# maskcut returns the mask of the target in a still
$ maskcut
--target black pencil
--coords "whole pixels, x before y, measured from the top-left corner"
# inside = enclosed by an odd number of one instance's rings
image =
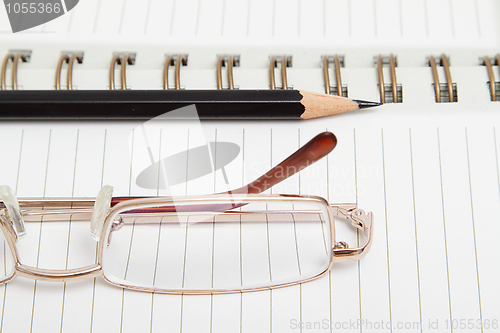
[[[307,92],[299,90],[78,90],[66,91],[62,90],[40,91],[20,90],[16,91],[0,91],[0,119],[151,119],[170,111],[195,103],[200,119],[310,119],[380,105],[380,103],[354,100],[338,96]]]

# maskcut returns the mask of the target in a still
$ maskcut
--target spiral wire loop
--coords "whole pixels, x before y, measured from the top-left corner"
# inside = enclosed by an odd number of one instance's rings
[[[124,53],[120,58],[120,55],[115,53],[112,58],[110,66],[109,78],[110,80],[110,90],[115,90],[115,68],[116,64],[121,64],[121,86],[122,90],[127,90],[126,77],[126,65],[133,65],[133,60],[129,53]]]
[[[168,75],[170,66],[174,65],[174,86],[175,90],[181,90],[180,79],[180,66],[187,66],[187,54],[180,54],[176,55],[168,54],[165,59],[164,65],[163,76],[163,90],[169,90]]]
[[[487,70],[489,78],[489,83],[490,89],[491,101],[497,101],[498,97],[496,91],[496,83],[495,76],[493,68],[493,64],[491,60],[487,55],[483,59],[483,63],[487,68]],[[500,69],[500,53],[496,55],[495,60],[496,64]]]
[[[235,64],[235,57],[232,55],[228,55],[227,58],[227,65],[228,85],[228,89],[233,91],[234,87],[233,68]],[[224,66],[225,60],[225,56],[221,55],[220,54],[217,58],[216,79],[217,77],[217,89],[219,90],[223,89],[222,76],[222,67]]]
[[[394,55],[390,53],[389,60],[389,64],[391,80],[391,87],[393,99],[393,103],[398,103],[398,95],[397,84],[396,71],[395,69],[396,65],[396,61]],[[384,63],[382,55],[378,55],[377,60],[377,65],[379,85],[380,99],[380,103],[386,103],[385,92],[385,87],[383,71],[383,63]]]
[[[336,53],[333,57],[333,62],[334,66],[336,83],[337,87],[337,95],[342,97],[343,92],[341,76],[340,69],[341,66],[339,57]],[[329,71],[330,57],[327,55],[323,55],[322,60],[323,68],[323,72],[325,87],[325,94],[331,94],[330,80],[329,75]]]
[[[274,70],[275,72],[275,67],[277,67],[277,57],[273,54],[270,58],[269,72],[270,80],[270,87],[271,91],[276,89],[275,75]],[[281,71],[282,83],[282,87],[283,91],[288,89],[287,78],[287,74],[288,58],[286,55],[282,55],[284,56],[281,56]]]
[[[64,62],[68,62],[67,79],[67,90],[73,90],[72,84],[73,74],[73,69],[74,61],[77,60],[79,64],[83,62],[83,55],[78,53],[74,52],[70,55],[67,53],[63,53],[60,57],[56,68],[55,85],[55,90],[60,90],[61,88],[60,86],[62,66]]]
[[[452,81],[449,62],[447,57],[445,54],[441,54],[440,65],[444,68],[448,91],[449,93],[449,102],[456,102],[454,99],[453,83]],[[437,68],[437,64],[436,60],[434,56],[430,56],[429,61],[430,66],[431,66],[434,83],[435,94],[437,104],[442,102],[440,85],[438,72]]]
[[[19,52],[14,55],[13,53],[8,53],[4,58],[4,59],[2,63],[1,73],[1,77],[0,90],[6,90],[6,71],[9,60],[12,60],[13,64],[12,69],[12,90],[18,90],[17,77],[17,72],[19,60],[20,59],[24,62],[28,61],[26,57],[23,53]]]

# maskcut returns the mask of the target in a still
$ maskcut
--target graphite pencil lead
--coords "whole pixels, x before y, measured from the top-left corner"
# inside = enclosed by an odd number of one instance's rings
[[[373,107],[379,106],[383,104],[383,103],[374,102],[361,100],[354,100],[358,105],[359,109],[361,109]]]

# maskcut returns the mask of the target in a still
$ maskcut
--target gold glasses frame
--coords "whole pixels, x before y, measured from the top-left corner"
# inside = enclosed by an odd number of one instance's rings
[[[237,194],[226,193],[201,196],[132,198],[118,203],[111,207],[109,200],[105,209],[105,217],[99,221],[98,247],[97,264],[74,269],[60,270],[38,268],[22,264],[16,246],[18,235],[15,222],[8,214],[12,211],[4,201],[4,208],[0,210],[0,228],[8,245],[14,261],[14,274],[0,283],[5,283],[19,276],[34,280],[55,281],[70,281],[101,276],[110,284],[123,288],[147,292],[173,294],[221,294],[246,292],[275,289],[295,285],[316,279],[327,273],[334,263],[358,260],[364,257],[371,247],[373,231],[372,223],[374,215],[357,208],[355,204],[339,204],[331,205],[323,198],[316,196],[286,195]],[[270,202],[313,203],[324,208],[330,225],[330,234],[332,246],[330,260],[327,268],[315,276],[291,282],[253,288],[204,290],[164,289],[137,286],[114,282],[105,275],[102,268],[104,248],[108,238],[113,229],[113,225],[116,216],[122,212],[142,209],[152,207],[174,207],[179,204],[186,205],[195,205],[208,202],[215,208],[225,201],[245,203],[256,202]],[[17,208],[21,213],[22,222],[39,222],[42,217],[44,222],[69,221],[90,221],[97,199],[81,198],[59,198],[55,199],[37,198],[16,200]],[[344,242],[335,242],[335,217],[347,220],[352,226],[361,230],[366,238],[362,246],[351,248]],[[228,210],[224,208],[220,212]]]

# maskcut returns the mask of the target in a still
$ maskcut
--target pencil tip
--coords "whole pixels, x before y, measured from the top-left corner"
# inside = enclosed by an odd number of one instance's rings
[[[359,109],[370,108],[370,107],[374,107],[382,105],[382,103],[368,101],[360,100],[354,100],[358,105]]]

